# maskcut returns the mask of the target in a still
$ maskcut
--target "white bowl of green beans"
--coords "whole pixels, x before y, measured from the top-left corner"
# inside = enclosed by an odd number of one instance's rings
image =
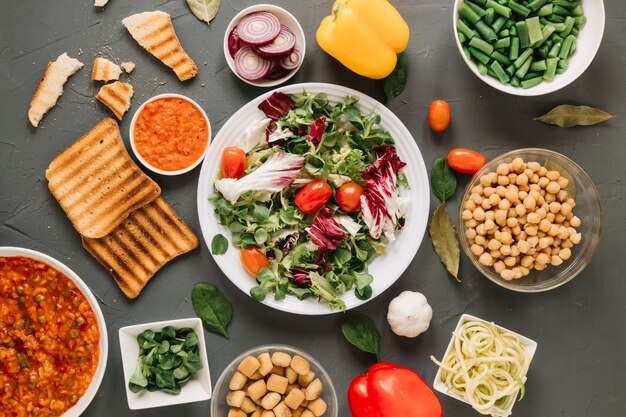
[[[456,43],[463,59],[471,70],[483,81],[500,91],[519,96],[534,96],[546,94],[559,90],[577,79],[591,64],[601,44],[605,23],[604,5],[602,0],[455,0],[453,21]]]

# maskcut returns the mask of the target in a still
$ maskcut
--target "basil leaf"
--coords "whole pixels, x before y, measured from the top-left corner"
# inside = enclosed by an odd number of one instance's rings
[[[221,255],[225,253],[227,253],[226,252],[228,248],[228,241],[226,237],[225,238],[222,234],[218,234],[213,237],[211,245],[211,251],[213,255]]]
[[[209,23],[217,14],[220,6],[221,0],[186,0],[189,7],[192,13],[200,20]]]
[[[443,156],[438,158],[434,161],[431,173],[431,185],[433,193],[443,204],[453,195],[456,190],[457,184],[456,176],[447,163],[447,156]]]
[[[429,231],[434,248],[441,261],[452,276],[459,282],[458,274],[460,258],[459,243],[448,212],[445,203],[442,202],[435,211],[431,220]]]
[[[385,78],[383,86],[387,99],[387,105],[396,96],[398,96],[405,88],[408,76],[409,61],[407,52],[403,52],[397,55],[397,64],[393,71],[389,76]]]
[[[196,314],[202,321],[207,330],[222,335],[228,339],[227,327],[232,317],[233,311],[231,304],[221,293],[216,287],[210,284],[199,283],[195,285],[191,294],[193,308]]]
[[[546,114],[532,119],[534,120],[562,127],[585,126],[594,125],[616,117],[602,110],[587,106],[561,105],[556,107]]]
[[[352,344],[364,352],[375,354],[378,362],[380,362],[380,347],[381,337],[372,320],[367,315],[354,311],[347,311],[344,315],[341,327],[344,337]]]

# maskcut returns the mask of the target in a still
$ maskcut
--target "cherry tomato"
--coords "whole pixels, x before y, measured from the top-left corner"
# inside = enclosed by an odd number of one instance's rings
[[[428,118],[430,126],[433,131],[438,133],[443,131],[447,129],[450,123],[451,118],[450,111],[450,107],[447,101],[443,100],[435,100],[430,104],[428,114]]]
[[[256,277],[261,269],[265,267],[269,267],[269,261],[267,257],[260,251],[258,247],[253,246],[246,249],[241,249],[241,260],[243,265],[247,272]]]
[[[241,177],[244,171],[246,163],[246,155],[243,149],[236,147],[227,147],[223,150],[221,164],[222,178],[234,178],[236,179]]]
[[[343,185],[337,190],[336,195],[336,199],[342,209],[347,212],[353,212],[360,208],[360,198],[364,191],[362,187],[358,183],[350,182]]]
[[[329,199],[332,194],[332,189],[324,180],[316,180],[309,183],[298,191],[295,196],[295,204],[303,213],[308,214],[312,213],[322,208]]]
[[[460,173],[473,175],[486,164],[486,160],[485,156],[478,152],[472,150],[461,148],[455,148],[448,153],[447,160],[450,167]]]

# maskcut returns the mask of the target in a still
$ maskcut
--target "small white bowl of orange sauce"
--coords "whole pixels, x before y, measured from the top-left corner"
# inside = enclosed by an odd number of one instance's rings
[[[158,174],[170,176],[179,175],[190,171],[200,164],[207,152],[211,138],[211,126],[207,115],[200,105],[193,100],[185,96],[177,94],[161,94],[151,98],[142,104],[135,113],[130,124],[130,142],[133,152],[139,161],[148,169]]]

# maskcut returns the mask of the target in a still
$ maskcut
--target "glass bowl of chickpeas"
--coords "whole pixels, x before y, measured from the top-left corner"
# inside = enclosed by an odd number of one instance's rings
[[[286,345],[264,345],[246,351],[233,360],[222,373],[214,387],[211,403],[210,417],[338,417],[338,402],[336,393],[330,377],[318,361],[298,348]]]
[[[466,189],[459,208],[458,227],[461,245],[466,254],[481,273],[500,286],[519,292],[539,292],[553,289],[573,279],[588,265],[598,247],[602,225],[602,212],[599,195],[591,179],[575,162],[563,155],[553,151],[537,148],[527,148],[506,153],[492,160],[473,176]]]

